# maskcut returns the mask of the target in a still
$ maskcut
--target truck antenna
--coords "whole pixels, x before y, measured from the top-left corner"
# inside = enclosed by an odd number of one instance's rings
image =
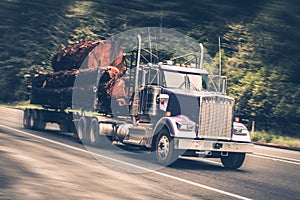
[[[160,6],[160,34],[162,34],[163,20],[164,15],[163,10],[162,6],[161,8]]]
[[[148,34],[149,44],[150,58],[150,63],[152,63],[152,49],[151,38],[150,31],[150,27],[148,27]]]
[[[221,64],[222,59],[220,58],[222,58],[221,51],[221,38],[219,35],[218,39],[219,53],[219,91],[221,91],[221,78],[220,78],[222,74],[222,62]]]
[[[204,51],[204,48],[202,43],[200,43],[199,46],[199,59],[198,68],[200,68],[200,70],[203,66]]]
[[[138,87],[138,83],[139,69],[140,64],[141,48],[141,37],[139,34],[137,37],[138,46],[137,53],[136,71],[135,84],[135,91]]]
[[[221,61],[222,61],[221,58],[221,39],[219,35],[218,39],[219,53],[219,76],[221,76],[222,72],[221,73],[222,67],[221,64],[222,66]]]

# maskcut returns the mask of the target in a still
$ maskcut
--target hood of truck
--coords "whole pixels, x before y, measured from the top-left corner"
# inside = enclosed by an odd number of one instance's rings
[[[219,92],[199,91],[190,90],[180,89],[163,88],[162,91],[162,93],[169,94],[175,94],[189,96],[193,97],[208,96],[214,96],[216,95],[221,96],[225,96]]]
[[[220,93],[214,92],[198,91],[179,89],[162,88],[161,93],[164,94],[168,94],[169,96],[169,102],[167,108],[167,112],[171,112],[171,116],[184,115],[188,117],[193,121],[197,123],[199,120],[200,98],[203,97],[213,97],[217,96],[227,98],[231,98],[225,96]]]
[[[231,139],[232,119],[233,113],[234,99],[230,97],[223,95],[219,93],[209,92],[197,92],[193,91],[191,92],[182,90],[163,88],[161,92],[163,94],[169,94],[169,99],[166,111],[171,113],[171,116],[183,115],[187,117],[199,125],[198,133],[198,137],[204,138],[208,138]]]
[[[175,116],[182,115],[186,116],[191,120],[197,123],[199,120],[200,99],[201,94],[197,93],[193,93],[185,92],[181,90],[173,89],[163,88],[161,92],[163,94],[167,94],[169,97],[169,99],[166,111],[171,113],[171,116]]]

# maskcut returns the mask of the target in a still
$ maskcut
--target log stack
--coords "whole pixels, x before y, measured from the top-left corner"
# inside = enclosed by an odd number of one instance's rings
[[[74,70],[44,73],[40,72],[34,75],[32,79],[31,92],[31,103],[41,105],[48,108],[63,109],[67,108],[72,106],[72,97],[74,88],[74,84],[77,77],[81,74],[87,74],[82,76],[90,77],[86,80],[96,80],[97,73],[93,70],[88,71],[76,69]],[[85,91],[88,89],[87,84],[83,85],[79,86]],[[96,85],[95,81],[93,84]]]
[[[123,53],[120,48],[110,41],[97,40],[92,42],[90,41],[87,42],[82,40],[63,49],[53,57],[52,62],[53,72],[38,72],[32,77],[31,94],[31,103],[41,105],[44,107],[58,109],[65,109],[74,106],[74,101],[77,108],[82,108],[90,110],[97,108],[100,110],[109,111],[109,108],[101,108],[101,105],[108,106],[111,102],[100,102],[103,101],[110,100],[114,83],[125,73],[126,69],[123,59]]]

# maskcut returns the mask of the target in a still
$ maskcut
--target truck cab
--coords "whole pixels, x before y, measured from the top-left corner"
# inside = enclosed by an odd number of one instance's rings
[[[234,99],[226,95],[226,77],[222,76],[211,76],[207,70],[203,67],[202,59],[195,56],[199,63],[193,65],[179,64],[175,64],[175,59],[155,64],[140,61],[142,49],[140,45],[136,52],[136,61],[135,65],[130,67],[129,76],[130,82],[135,83],[128,86],[128,91],[132,91],[130,98],[129,112],[132,120],[131,124],[122,125],[118,127],[118,137],[122,143],[143,146],[150,149],[154,152],[159,163],[166,165],[170,164],[180,156],[215,157],[220,158],[224,166],[230,168],[239,168],[243,163],[246,153],[250,153],[254,150],[246,127],[242,125],[233,125]],[[203,47],[199,52],[203,51]]]

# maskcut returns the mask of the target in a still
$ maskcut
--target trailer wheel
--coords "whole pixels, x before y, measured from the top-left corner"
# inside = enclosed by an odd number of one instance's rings
[[[39,112],[36,110],[32,110],[31,115],[30,121],[30,125],[33,130],[44,130],[46,126],[46,124],[43,120],[43,116],[41,112]]]
[[[175,149],[174,148],[174,142],[172,138],[171,138],[168,130],[164,128],[158,134],[156,138],[155,147],[155,156],[157,160],[158,163],[162,165],[169,165],[177,159],[179,155]]]
[[[34,120],[33,111],[31,110],[29,110],[29,128],[32,129],[33,129],[34,125]]]
[[[242,166],[243,163],[245,158],[245,153],[234,153],[232,152],[228,154],[228,156],[221,157],[221,161],[224,167],[231,169],[237,169]]]
[[[61,132],[69,132],[68,128],[68,124],[67,126],[64,122],[60,123],[59,124],[59,128]]]
[[[76,129],[74,124],[73,121],[69,121],[68,120],[64,121],[60,123],[59,124],[60,131],[65,132],[74,132],[74,129]]]
[[[30,110],[26,109],[25,110],[23,116],[23,124],[24,128],[29,129],[32,127],[30,123],[31,118],[30,114]]]
[[[91,121],[90,125],[90,129],[89,140],[91,145],[93,146],[97,146],[99,142],[99,123],[97,118],[93,118]]]
[[[86,117],[81,117],[79,120],[78,124],[78,128],[77,133],[78,133],[78,137],[83,144],[87,144],[88,140],[87,130],[88,130],[87,124],[87,120]]]

